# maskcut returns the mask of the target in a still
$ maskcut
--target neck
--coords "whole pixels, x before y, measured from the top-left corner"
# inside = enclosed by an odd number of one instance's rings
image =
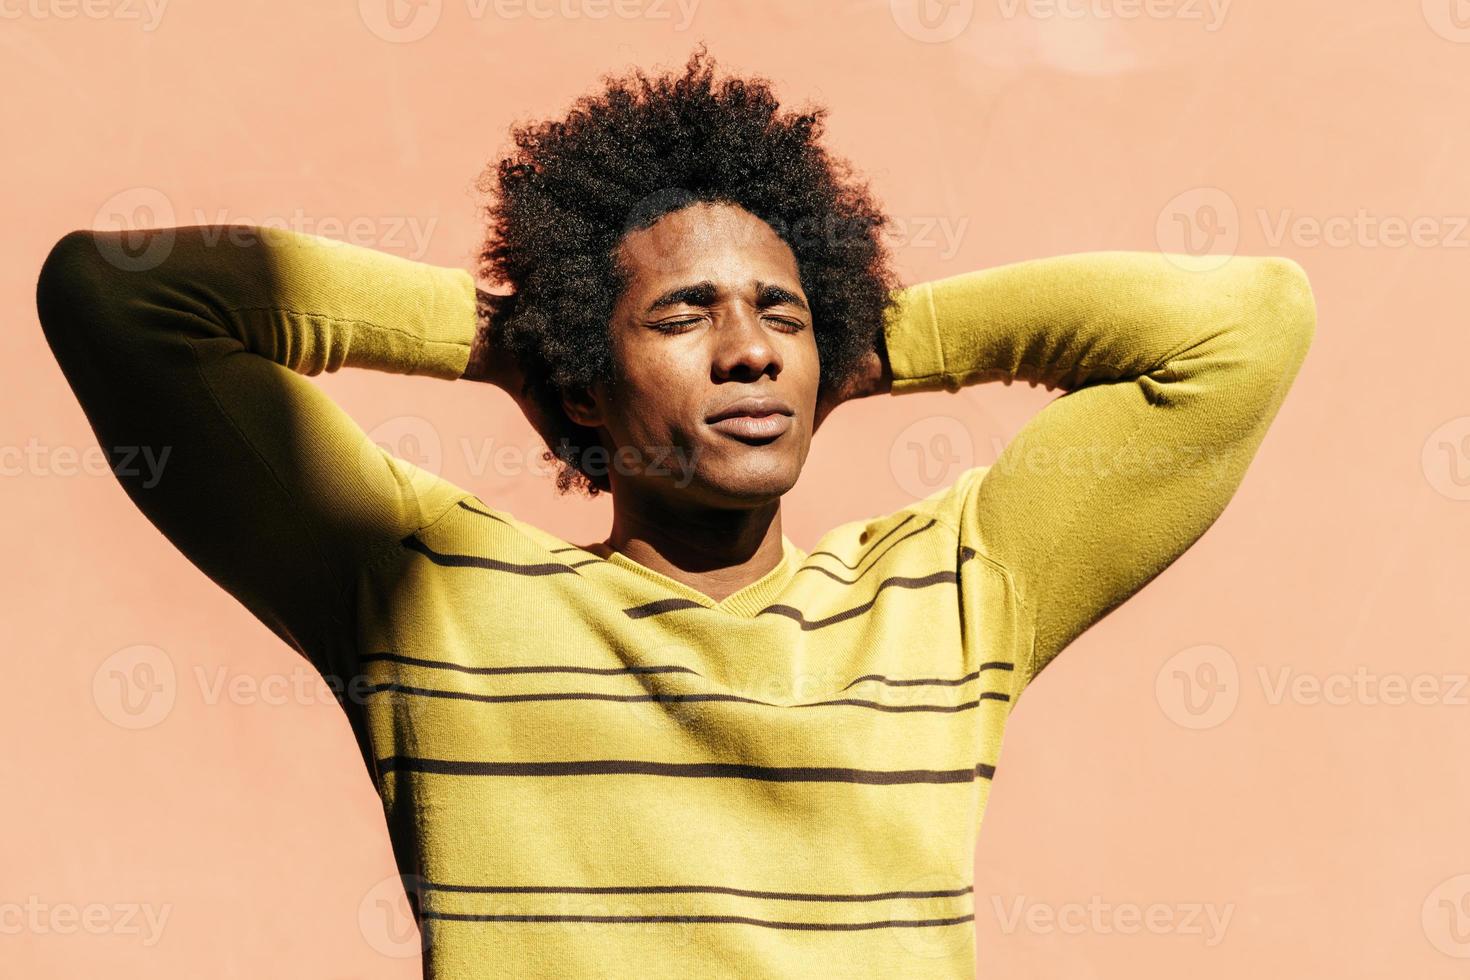
[[[639,564],[681,582],[718,601],[763,577],[780,562],[783,552],[779,499],[748,509],[678,508],[665,499],[651,500],[632,493],[615,494],[613,525],[606,544]]]

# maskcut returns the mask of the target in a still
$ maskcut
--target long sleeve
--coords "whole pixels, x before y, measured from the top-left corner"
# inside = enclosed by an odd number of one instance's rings
[[[468,271],[431,265],[312,235],[250,226],[190,226],[139,232],[72,231],[55,244],[40,270],[36,300],[43,332],[120,482],[137,507],[194,564],[323,671],[341,669],[333,653],[348,621],[352,576],[381,549],[424,524],[453,502],[454,486],[375,445],[350,416],[306,377],[346,366],[454,379],[465,370],[476,325],[476,288]]]
[[[1290,259],[1175,255],[1136,252],[1093,252],[1019,262],[906,287],[885,326],[895,394],[942,390],[988,381],[1023,381],[1066,390],[1034,416],[991,465],[962,474],[948,499],[963,542],[1005,566],[1019,595],[1031,637],[1028,663],[1017,665],[1023,687],[1075,638],[1157,576],[1209,528],[1232,497],[1305,358],[1315,330],[1315,304],[1304,270]]]

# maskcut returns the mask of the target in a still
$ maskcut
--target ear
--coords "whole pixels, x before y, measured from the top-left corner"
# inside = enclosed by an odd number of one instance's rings
[[[578,425],[590,428],[598,428],[604,424],[602,408],[598,400],[590,388],[583,387],[569,390],[562,393],[562,407],[568,418]]]

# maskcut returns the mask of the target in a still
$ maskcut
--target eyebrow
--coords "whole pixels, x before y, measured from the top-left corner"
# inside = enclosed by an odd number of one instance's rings
[[[712,281],[705,281],[680,286],[665,292],[652,301],[647,308],[647,312],[678,305],[712,306],[720,290]],[[757,281],[755,285],[757,294],[756,307],[762,309],[776,305],[787,304],[795,306],[804,311],[810,312],[807,303],[799,296],[779,285]]]

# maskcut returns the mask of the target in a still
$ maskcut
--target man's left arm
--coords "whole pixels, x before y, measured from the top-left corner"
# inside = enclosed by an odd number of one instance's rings
[[[1232,497],[1307,354],[1315,329],[1315,304],[1305,272],[1293,260],[1270,257],[1198,257],[1140,252],[1091,252],[1025,261],[917,284],[900,291],[900,305],[885,321],[882,387],[898,394],[1017,379],[1065,391],[1034,416],[986,471],[953,498],[962,541],[1002,564],[1013,578],[1032,636],[1028,661],[1016,664],[1023,687],[1071,641],[1159,574],[1208,530]]]

